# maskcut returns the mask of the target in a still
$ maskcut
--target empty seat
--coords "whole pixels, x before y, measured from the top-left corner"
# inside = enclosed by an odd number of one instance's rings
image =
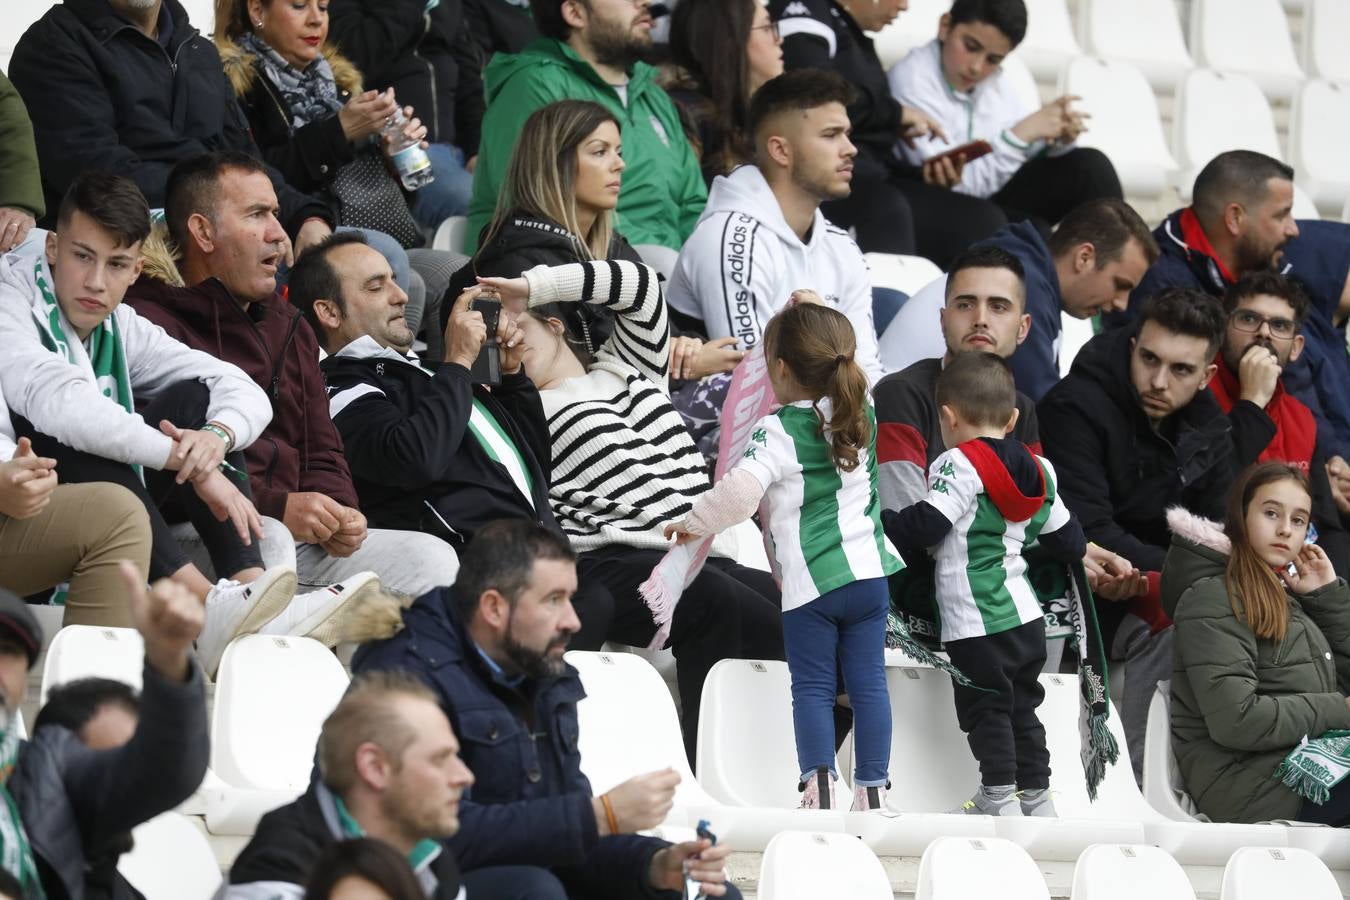
[[[201,33],[209,38],[213,34],[215,15],[214,4],[213,0],[181,0],[182,4],[188,15],[190,23],[198,29]]]
[[[1309,195],[1318,208],[1335,213],[1340,211],[1350,195],[1350,174],[1345,165],[1346,150],[1350,143],[1350,86],[1317,80],[1305,83],[1294,101],[1289,127],[1289,158],[1295,169],[1297,182]]]
[[[320,727],[348,687],[348,675],[332,652],[314,639],[252,635],[236,639],[227,647],[218,672],[211,729],[211,768],[221,781],[234,788],[302,793],[309,785]]]
[[[1342,0],[1306,0],[1303,7],[1303,65],[1309,77],[1342,82],[1350,82],[1350,57],[1344,52],[1345,38],[1350,32],[1350,4]]]
[[[159,815],[133,829],[134,848],[119,858],[117,866],[119,872],[148,900],[209,900],[214,897],[222,882],[221,871],[208,840],[187,817],[172,812]]]
[[[1058,94],[1077,95],[1083,99],[1075,106],[1091,115],[1086,130],[1078,139],[1079,146],[1098,148],[1109,157],[1117,172],[1126,195],[1154,197],[1164,189],[1178,165],[1167,145],[1154,92],[1140,70],[1130,63],[1084,57],[1072,60],[1064,70],[1058,88]]]
[[[769,843],[762,860],[757,892],[758,900],[819,900],[826,897],[838,897],[853,900],[892,900],[892,888],[882,864],[867,846],[851,835],[786,831],[775,836]]]
[[[1235,149],[1255,150],[1278,159],[1283,158],[1270,105],[1258,84],[1245,75],[1220,73],[1207,69],[1197,69],[1188,73],[1181,83],[1174,112],[1174,150],[1181,169],[1176,174],[1176,184],[1184,201],[1189,201],[1195,177],[1204,165],[1220,153]]]
[[[1086,53],[1108,60],[1128,63],[1138,68],[1155,89],[1170,92],[1174,91],[1182,76],[1195,65],[1186,46],[1175,0],[1136,0],[1128,4],[1113,0],[1080,0],[1078,7],[1079,39]]]
[[[1001,900],[1049,900],[1050,894],[1037,864],[1026,851],[1009,841],[996,838],[972,838],[944,837],[933,842],[922,855],[917,879],[916,900],[968,900],[997,897]]]
[[[907,8],[890,24],[880,31],[870,35],[883,68],[888,69],[912,49],[932,41],[937,37],[940,17],[950,9],[951,0],[910,0]]]
[[[4,71],[8,74],[8,59],[18,41],[31,25],[43,16],[55,4],[54,0],[6,0],[4,7],[4,14],[0,19],[0,56],[4,57]]]
[[[139,691],[142,685],[142,673],[144,661],[144,646],[140,634],[133,629],[78,625],[73,625],[61,629],[48,647],[43,669],[40,705],[45,704],[52,687],[85,677],[99,677],[125,682]]]
[[[1053,83],[1059,76],[1065,65],[1083,54],[1075,35],[1066,0],[1026,0],[1027,28],[1025,38],[1017,48],[1018,57],[1025,63],[1038,81]]]
[[[468,219],[464,216],[453,216],[444,220],[437,229],[434,236],[432,245],[434,249],[459,253],[463,253],[466,242]]]
[[[1287,18],[1278,0],[1191,0],[1190,49],[1198,65],[1226,73],[1244,74],[1255,80],[1265,94],[1279,98],[1292,98],[1304,76],[1295,54]]]
[[[942,277],[942,270],[926,258],[915,256],[870,252],[864,255],[870,272],[872,286],[892,289],[911,297],[935,279]]]
[[[1074,359],[1079,351],[1096,333],[1096,318],[1079,319],[1061,310],[1061,339],[1059,353],[1059,370],[1061,377],[1067,376],[1071,368]]]
[[[896,314],[879,339],[879,353],[883,368],[888,372],[899,371],[920,360],[942,356],[947,351],[940,323],[940,311],[945,303],[946,276],[939,273],[934,279],[911,295]]]
[[[1293,189],[1292,215],[1297,219],[1320,219],[1321,215],[1316,205],[1307,191],[1302,188],[1299,183],[1295,182]]]
[[[1266,900],[1277,897],[1305,900],[1340,900],[1342,894],[1335,878],[1323,862],[1307,850],[1285,847],[1246,847],[1235,852],[1225,868],[1220,893],[1220,900]]]
[[[1076,862],[1072,886],[1071,900],[1134,900],[1143,896],[1153,900],[1195,900],[1196,895],[1184,870],[1170,855],[1156,847],[1145,845],[1119,845],[1097,844],[1086,849]]]

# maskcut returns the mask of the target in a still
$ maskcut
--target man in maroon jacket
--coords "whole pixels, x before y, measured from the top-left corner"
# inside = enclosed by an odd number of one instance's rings
[[[127,301],[141,314],[184,343],[239,366],[267,392],[273,408],[272,422],[246,453],[253,498],[260,513],[283,522],[295,541],[295,563],[301,585],[328,586],[361,571],[375,571],[389,590],[416,596],[453,582],[458,566],[454,551],[437,537],[413,532],[367,529],[337,432],[330,418],[316,337],[299,312],[275,291],[275,279],[282,256],[283,230],[276,217],[277,197],[259,162],[245,155],[222,151],[179,163],[169,177],[166,213],[170,233],[182,253],[179,268],[188,287],[177,287],[143,275],[127,294]]]

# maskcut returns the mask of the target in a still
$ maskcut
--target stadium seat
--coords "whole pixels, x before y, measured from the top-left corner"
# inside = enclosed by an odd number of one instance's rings
[[[125,682],[139,691],[142,685],[142,673],[144,662],[144,645],[140,635],[135,629],[72,625],[61,629],[48,647],[43,671],[39,705],[45,704],[52,687],[78,679],[95,676]]]
[[[1075,105],[1091,115],[1087,129],[1078,139],[1079,146],[1098,148],[1111,159],[1127,195],[1152,197],[1164,190],[1169,175],[1177,169],[1177,163],[1167,145],[1154,92],[1144,75],[1132,63],[1081,57],[1071,61],[1063,70],[1057,93],[1081,96],[1082,100]]]
[[[1118,845],[1098,844],[1087,848],[1079,858],[1075,866],[1070,900],[1133,900],[1144,897],[1154,900],[1195,900],[1196,894],[1186,874],[1178,863],[1164,851],[1148,845]]]
[[[161,814],[135,828],[132,833],[134,845],[132,850],[119,856],[117,869],[147,900],[212,900],[222,883],[221,871],[208,840],[188,818],[173,812]]]
[[[1066,64],[1083,54],[1075,35],[1066,0],[1025,0],[1028,18],[1025,38],[1017,48],[1018,57],[1024,62],[1039,82],[1054,83]]]
[[[226,648],[217,677],[211,728],[211,769],[229,787],[255,790],[303,792],[309,783],[321,724],[337,703],[348,686],[348,675],[332,652],[316,641],[305,638],[252,635],[236,639]]]
[[[1223,74],[1207,69],[1196,69],[1186,75],[1178,92],[1174,114],[1174,135],[1173,148],[1180,166],[1175,182],[1184,201],[1189,202],[1195,178],[1203,166],[1220,153],[1235,149],[1255,150],[1279,159],[1283,158],[1270,105],[1258,84],[1249,77],[1239,74]]]
[[[1095,336],[1096,332],[1095,318],[1079,319],[1061,310],[1061,335],[1059,353],[1059,370],[1061,377],[1067,376],[1071,368],[1074,359],[1083,346]]]
[[[1297,182],[1309,195],[1318,208],[1338,213],[1350,197],[1350,172],[1345,165],[1346,151],[1350,143],[1350,84],[1343,85],[1315,79],[1304,84],[1294,100],[1289,126],[1289,159],[1295,169]]]
[[[468,219],[464,216],[453,216],[444,220],[436,230],[432,244],[433,249],[463,254],[466,243]]]
[[[757,890],[758,900],[817,900],[828,897],[848,898],[852,900],[892,900],[892,886],[881,863],[868,847],[852,835],[787,831],[778,834],[769,843],[762,860]]]
[[[1303,900],[1340,900],[1342,894],[1335,878],[1325,864],[1310,852],[1297,848],[1252,846],[1241,849],[1234,853],[1225,868],[1219,896],[1220,900],[1269,900],[1276,897]]]
[[[1080,0],[1078,7],[1078,37],[1086,53],[1107,60],[1129,63],[1140,70],[1154,89],[1170,93],[1174,91],[1182,76],[1195,65],[1187,49],[1174,0],[1136,0],[1127,4],[1114,0]]]
[[[31,25],[44,15],[55,4],[53,0],[6,0],[4,7],[4,15],[0,17],[0,61],[3,61],[3,71],[8,72],[9,60],[18,41]]]
[[[1303,50],[1302,61],[1308,77],[1346,83],[1350,83],[1350,57],[1345,52],[1345,36],[1350,33],[1350,5],[1343,0],[1299,0],[1303,5],[1302,46]]]
[[[888,288],[901,292],[910,298],[935,279],[942,277],[942,270],[932,262],[923,257],[872,252],[864,254],[871,276],[871,282],[874,287]]]
[[[1350,870],[1350,830],[1308,823],[1288,822],[1285,832],[1289,846],[1311,852],[1330,868],[1338,870]]]
[[[214,30],[215,13],[213,0],[181,0],[182,4],[187,12],[190,23],[194,26],[209,40]]]
[[[1278,0],[1191,0],[1190,46],[1197,65],[1223,72],[1247,75],[1255,81],[1267,96],[1284,99],[1292,98],[1304,76],[1296,57],[1287,17]]]
[[[676,250],[664,246],[652,244],[635,245],[634,249],[643,262],[655,269],[662,277],[668,280],[673,276],[679,254]]]
[[[881,30],[870,35],[883,68],[888,70],[912,49],[927,43],[937,37],[940,17],[950,9],[951,0],[910,0],[906,11],[902,12],[892,23]]]
[[[939,313],[945,302],[946,276],[940,274],[915,293],[903,304],[879,339],[879,353],[883,368],[888,372],[899,371],[920,360],[941,356],[947,351],[940,326]]]
[[[736,542],[735,561],[741,565],[763,571],[771,571],[763,536],[760,530],[750,519],[728,530],[725,534]]]
[[[1183,788],[1170,741],[1170,680],[1159,683],[1151,702],[1148,714],[1145,753],[1143,765],[1143,789],[1146,800],[1154,810],[1172,820],[1185,822],[1197,821],[1194,803]]]
[[[915,900],[971,900],[996,897],[1000,900],[1049,900],[1050,894],[1039,868],[1026,851],[1009,841],[996,838],[974,838],[944,837],[933,842],[922,855],[918,873]]]
[[[1297,219],[1318,219],[1322,217],[1316,205],[1309,194],[1296,181],[1293,187],[1293,195],[1292,214]]]
[[[1350,198],[1347,198],[1347,200],[1341,211],[1341,222],[1350,224]]]

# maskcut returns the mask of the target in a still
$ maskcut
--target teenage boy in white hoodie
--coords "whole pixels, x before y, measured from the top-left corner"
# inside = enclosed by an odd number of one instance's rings
[[[764,326],[788,301],[795,289],[811,289],[849,318],[855,328],[856,358],[873,384],[883,376],[873,322],[870,276],[862,253],[847,232],[827,222],[818,209],[821,202],[849,197],[856,148],[849,140],[850,122],[846,108],[853,88],[836,74],[815,70],[797,70],[766,82],[752,98],[749,125],[754,141],[757,164],[742,166],[714,181],[704,213],[682,251],[666,295],[675,312],[703,321],[708,338],[735,337],[742,350],[749,350],[761,341]]]
[[[44,253],[15,252],[0,260],[0,381],[16,438],[28,438],[39,456],[55,460],[61,479],[68,482],[112,482],[128,488],[143,502],[151,522],[150,578],[168,577],[190,589],[206,606],[206,623],[197,641],[204,668],[212,674],[226,645],[234,636],[259,631],[302,634],[337,627],[336,617],[356,596],[367,597],[379,587],[370,574],[297,599],[295,570],[281,566],[263,571],[258,543],[263,525],[250,499],[241,453],[269,423],[272,409],[262,389],[236,367],[181,344],[120,302],[142,268],[141,247],[150,230],[149,210],[139,189],[127,178],[93,173],[82,176],[69,188],[58,215],[58,231],[47,235]],[[177,545],[160,508],[174,508],[197,527],[218,571],[230,575],[213,586]]]

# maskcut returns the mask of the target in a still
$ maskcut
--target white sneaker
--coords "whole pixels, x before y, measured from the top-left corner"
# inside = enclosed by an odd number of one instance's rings
[[[381,582],[375,572],[363,572],[324,588],[295,596],[288,606],[260,631],[265,634],[277,635],[306,636],[319,641],[331,648],[341,641],[351,616],[364,604],[381,592]]]
[[[268,570],[248,585],[222,579],[208,593],[205,603],[205,621],[196,642],[198,657],[208,676],[214,678],[225,648],[235,637],[258,632],[281,612],[294,596],[297,580],[296,572],[289,567],[279,566]]]

